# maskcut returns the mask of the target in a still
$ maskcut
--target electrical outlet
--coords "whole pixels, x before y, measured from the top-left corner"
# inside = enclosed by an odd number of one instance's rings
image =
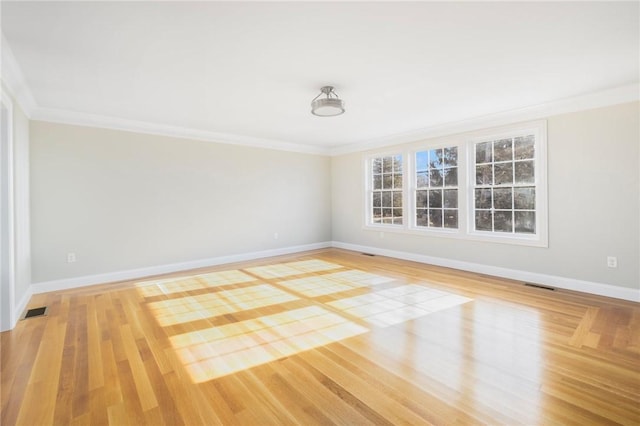
[[[608,256],[607,259],[607,266],[610,268],[617,268],[618,264],[617,263],[617,257],[612,256]]]
[[[77,261],[76,254],[74,253],[68,253],[67,256],[67,263],[73,263]]]

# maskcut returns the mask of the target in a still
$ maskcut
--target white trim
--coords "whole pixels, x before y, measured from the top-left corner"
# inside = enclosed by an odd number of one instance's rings
[[[634,289],[587,281],[532,272],[455,260],[381,248],[333,241],[332,247],[384,256],[427,264],[457,269],[532,283],[597,295],[637,302],[640,302],[640,289]]]
[[[14,153],[13,104],[11,99],[4,89],[0,89],[0,110],[3,104],[7,111],[6,124],[6,147],[0,146],[0,151],[5,150],[4,155],[0,155],[0,199],[6,198],[6,205],[0,201],[0,239],[0,269],[2,273],[0,277],[1,294],[0,296],[2,315],[0,319],[0,331],[11,330],[15,325],[15,268],[16,264],[15,241],[15,204]],[[2,265],[6,256],[7,270],[2,270]],[[2,246],[7,247],[7,254],[3,252]],[[7,297],[8,301],[3,300],[2,294]],[[0,135],[0,144],[5,143]]]
[[[0,33],[1,38],[0,43],[1,59],[1,78],[9,92],[26,115],[29,118],[38,107],[30,88],[27,83],[23,73],[4,35]]]
[[[428,139],[453,135],[459,133],[474,131],[490,127],[501,126],[516,122],[537,120],[556,115],[597,108],[636,101],[640,100],[640,84],[636,83],[611,89],[553,101],[542,104],[466,119],[450,123],[446,123],[408,132],[390,135],[376,139],[342,145],[330,150],[328,155],[335,156],[383,148],[398,144],[403,144]]]
[[[75,125],[118,130],[147,134],[206,141],[234,145],[248,146],[260,148],[319,155],[329,155],[329,149],[313,145],[306,145],[261,138],[231,134],[214,132],[196,129],[119,118],[50,108],[37,108],[31,118],[34,120]]]
[[[184,262],[122,271],[41,282],[31,284],[31,290],[33,294],[71,289],[90,285],[137,279],[157,275],[225,264],[258,259],[319,249],[331,247],[331,242],[316,243],[259,251]]]

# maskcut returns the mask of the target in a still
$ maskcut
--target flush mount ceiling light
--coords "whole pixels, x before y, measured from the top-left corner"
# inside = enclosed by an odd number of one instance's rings
[[[327,117],[340,115],[345,112],[344,103],[334,91],[334,86],[325,86],[321,88],[321,93],[313,99],[311,103],[312,113],[317,116]],[[327,97],[322,98],[323,93]]]

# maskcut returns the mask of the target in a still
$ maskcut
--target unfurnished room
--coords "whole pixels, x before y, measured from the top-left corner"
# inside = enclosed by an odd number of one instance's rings
[[[0,194],[0,425],[53,425],[561,425],[640,424],[640,1],[569,2],[163,1],[1,1]]]

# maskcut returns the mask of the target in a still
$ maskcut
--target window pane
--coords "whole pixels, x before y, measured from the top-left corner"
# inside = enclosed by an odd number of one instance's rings
[[[531,212],[515,211],[515,232],[520,233],[524,233],[535,234],[535,212]]]
[[[490,209],[492,206],[492,193],[491,189],[475,189],[475,207],[482,209]]]
[[[382,209],[378,208],[374,208],[373,211],[373,215],[374,223],[379,223],[382,216]]]
[[[524,159],[533,159],[535,154],[535,139],[534,135],[527,135],[529,136],[517,137],[515,139],[515,144],[514,148],[515,152],[515,160]]]
[[[427,200],[428,202],[428,191],[416,191],[416,206],[417,208],[424,207],[428,207]]]
[[[391,223],[396,224],[402,225],[403,221],[402,217],[394,217],[393,222]]]
[[[451,228],[455,229],[458,228],[458,211],[456,210],[444,210],[444,227],[447,228]]]
[[[385,224],[392,224],[393,222],[393,221],[392,217],[383,217],[382,219],[382,223]]]
[[[390,207],[392,206],[391,199],[391,193],[389,192],[382,192],[382,207]]]
[[[493,185],[493,178],[492,165],[490,164],[488,165],[484,165],[476,166],[476,184],[483,185]]]
[[[494,211],[494,231],[499,232],[512,232],[512,219],[513,211]]]
[[[402,157],[399,155],[393,157],[393,169],[394,173],[402,173]]]
[[[374,175],[373,178],[373,188],[376,189],[382,189],[382,176],[380,175]]]
[[[452,147],[448,148],[444,148],[444,165],[447,166],[457,166],[458,164],[458,156],[457,147]]]
[[[492,215],[490,211],[483,210],[481,211],[475,211],[475,226],[476,230],[487,231],[492,231]]]
[[[403,178],[401,174],[397,174],[395,175],[394,176],[394,188],[396,189],[400,189],[402,188],[402,184]]]
[[[416,222],[417,226],[428,226],[428,215],[427,210],[423,209],[418,209],[416,213]]]
[[[417,173],[417,182],[416,180],[417,187],[428,187],[429,185],[429,172],[421,172]]]
[[[428,151],[422,151],[416,153],[416,167],[417,171],[421,171],[429,169],[428,168]]]
[[[442,226],[442,210],[440,209],[429,209],[429,226],[432,227],[436,227],[441,228]]]
[[[454,167],[454,168],[445,169],[444,172],[445,177],[444,181],[444,185],[447,186],[457,186],[458,184],[458,177],[457,173],[458,169]]]
[[[435,149],[437,150],[433,150],[429,151],[429,156],[430,168],[435,169],[441,169],[443,166],[443,156],[442,149]]]
[[[513,184],[513,163],[509,162],[510,163],[501,163],[495,164],[494,168],[495,172],[495,185],[508,184]]]
[[[375,192],[374,194],[373,192],[373,207],[381,207],[381,195],[379,192]]]
[[[390,174],[386,174],[384,175],[383,176],[383,189],[392,189],[393,187],[393,176]]]
[[[393,210],[393,214],[394,218],[399,218],[401,219],[403,215],[403,209],[401,208],[394,208]],[[401,221],[400,223],[402,223]]]
[[[383,207],[382,212],[383,217],[391,217],[392,215],[392,209],[390,208],[384,208]]]
[[[393,162],[392,157],[384,157],[383,160],[383,172],[386,173],[391,173],[393,168],[392,163]]]
[[[402,192],[398,191],[394,191],[393,194],[393,207],[402,207]]]
[[[476,144],[476,163],[488,163],[493,161],[492,150],[492,142],[484,142]]]
[[[380,158],[375,158],[374,160],[373,158],[372,169],[372,173],[375,174],[381,174],[382,172],[382,159]]]
[[[493,207],[497,209],[512,209],[512,188],[497,188],[493,190],[493,197],[494,203]]]
[[[458,206],[458,191],[455,189],[446,189],[448,190],[444,190],[444,207],[447,208],[457,208]]]
[[[431,187],[439,187],[443,186],[443,183],[442,170],[433,170],[433,168],[430,172],[430,183]]]
[[[441,208],[442,206],[442,190],[432,190],[430,191],[429,192],[429,207],[432,208]]]
[[[511,139],[503,139],[494,142],[494,162],[505,161],[512,161],[513,157],[513,147]]]
[[[515,162],[515,183],[535,183],[534,165],[534,161],[524,161],[520,162]]]
[[[521,188],[514,188],[514,209],[527,209],[531,210],[535,209],[535,187],[525,187]]]

